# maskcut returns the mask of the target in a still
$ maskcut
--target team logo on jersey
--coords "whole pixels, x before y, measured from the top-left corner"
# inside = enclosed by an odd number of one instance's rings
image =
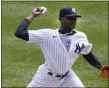
[[[81,47],[78,42],[76,45],[75,53],[79,54],[85,47],[85,45],[83,43]]]
[[[66,44],[71,44],[71,40],[66,40]]]

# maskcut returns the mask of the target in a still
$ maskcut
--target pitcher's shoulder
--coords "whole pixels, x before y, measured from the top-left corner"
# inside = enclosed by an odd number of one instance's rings
[[[77,35],[83,37],[87,37],[87,36],[84,32],[78,31],[76,30]]]
[[[56,29],[46,28],[43,28],[41,29],[40,30],[48,32],[52,31],[51,32],[55,30]]]
[[[46,31],[50,31],[54,29],[46,28],[42,28],[38,30]]]

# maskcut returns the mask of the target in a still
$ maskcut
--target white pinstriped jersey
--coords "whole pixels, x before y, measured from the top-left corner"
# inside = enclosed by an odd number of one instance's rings
[[[71,43],[71,36],[67,36],[69,35],[59,33],[60,38],[62,42],[66,48],[67,51],[69,51]]]
[[[46,64],[48,70],[51,72],[58,74],[63,74],[70,70],[71,69],[73,64],[76,60],[78,58],[79,54],[88,54],[90,51],[92,47],[92,44],[88,42],[87,37],[83,32],[75,31],[77,32],[73,35],[68,35],[70,36],[69,38],[71,41],[70,47],[68,51],[65,46],[61,40],[63,40],[60,37],[58,30],[46,29],[41,29],[39,30],[30,30],[28,31],[29,35],[29,40],[30,42],[34,42],[39,44],[44,55],[45,60],[45,64]]]

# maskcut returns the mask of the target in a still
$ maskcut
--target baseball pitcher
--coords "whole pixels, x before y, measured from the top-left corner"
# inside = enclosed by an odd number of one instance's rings
[[[45,9],[40,7],[38,8],[34,8],[30,13],[23,21],[18,27],[15,33],[15,36],[24,40],[28,42],[33,42],[39,44],[44,56],[45,61],[38,69],[32,80],[27,87],[75,87],[84,87],[83,83],[81,81],[77,75],[76,75],[72,69],[72,66],[79,56],[80,54],[93,66],[101,70],[101,72],[99,76],[107,79],[109,78],[108,74],[109,68],[109,66],[107,66],[103,65],[91,51],[92,45],[88,40],[86,34],[82,32],[76,30],[75,28],[77,20],[77,18],[81,18],[81,15],[78,15],[75,10],[75,8],[69,7],[65,7],[60,10],[59,17],[60,24],[61,24],[59,28],[55,30],[49,28],[49,29],[30,30],[27,30],[29,25],[32,21],[33,19],[38,17],[42,15],[46,12]],[[45,12],[43,12],[44,10]]]

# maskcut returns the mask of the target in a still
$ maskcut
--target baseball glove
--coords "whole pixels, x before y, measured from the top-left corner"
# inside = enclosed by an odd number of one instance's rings
[[[109,66],[104,65],[100,67],[101,73],[100,71],[99,77],[107,79],[109,79]]]

